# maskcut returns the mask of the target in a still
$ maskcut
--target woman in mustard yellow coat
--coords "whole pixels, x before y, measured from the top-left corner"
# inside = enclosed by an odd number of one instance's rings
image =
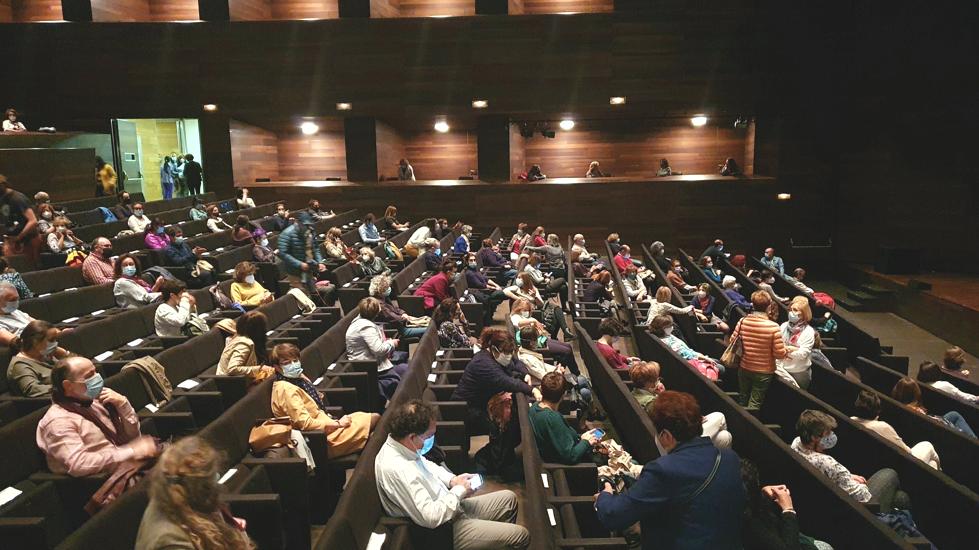
[[[276,371],[272,391],[271,406],[274,417],[288,416],[291,420],[293,428],[302,431],[322,430],[326,433],[328,444],[328,458],[334,458],[358,452],[363,448],[380,418],[376,413],[355,412],[336,419],[324,411],[324,404],[317,390],[302,373],[299,348],[292,344],[278,344],[273,350],[271,359]]]

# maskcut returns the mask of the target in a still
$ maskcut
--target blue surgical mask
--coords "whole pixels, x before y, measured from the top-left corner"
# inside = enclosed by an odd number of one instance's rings
[[[140,217],[143,215],[143,210],[141,209],[136,209],[134,210],[133,211],[133,215]]]
[[[177,236],[179,237],[175,237],[174,241],[179,244],[183,243],[186,241],[186,237],[182,236]]]
[[[478,267],[476,262],[470,262],[469,264],[468,262],[468,267],[471,269],[475,269]]]
[[[442,253],[440,249],[439,250],[438,248],[434,250],[435,255],[437,256],[441,256]]]
[[[288,378],[297,378],[301,376],[303,372],[301,362],[297,361],[288,364],[281,367],[283,375]]]
[[[417,452],[420,458],[425,455],[434,447],[435,441],[435,436],[434,434],[423,441],[423,445]]]
[[[122,274],[128,277],[132,277],[135,276],[137,271],[135,266],[123,266],[122,269]]]
[[[788,314],[788,318],[789,322],[794,324],[798,322],[800,320],[800,316],[797,312],[791,311]]]
[[[165,229],[164,227],[159,227],[157,229],[156,227],[155,233],[158,235],[162,235],[163,233],[164,235]]]
[[[19,308],[19,298],[14,300],[8,301],[6,305],[2,307],[3,312],[7,314],[11,314]]]
[[[833,448],[837,444],[838,440],[837,436],[834,432],[830,432],[828,435],[820,439],[820,446],[823,450],[827,450]]]
[[[86,395],[91,399],[96,399],[100,394],[104,386],[104,382],[102,377],[98,372],[90,378],[84,381],[86,388]]]

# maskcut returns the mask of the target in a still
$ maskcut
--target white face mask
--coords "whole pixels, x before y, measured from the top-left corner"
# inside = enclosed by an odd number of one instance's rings
[[[255,284],[256,280],[254,275],[247,275],[245,278],[245,283],[250,285]]]
[[[496,361],[502,366],[506,366],[510,364],[512,360],[512,354],[502,354],[502,353],[495,357]]]
[[[794,311],[790,311],[788,314],[788,318],[789,322],[794,324],[795,323],[799,322],[800,318],[800,314]]]
[[[520,315],[524,318],[529,318],[531,315],[532,314],[528,311],[522,311]]]
[[[364,254],[365,255],[361,255],[361,260],[365,262],[369,262],[371,259],[372,258],[368,255]]]
[[[522,288],[523,286],[523,280],[521,279],[516,279],[514,285],[518,288]]]

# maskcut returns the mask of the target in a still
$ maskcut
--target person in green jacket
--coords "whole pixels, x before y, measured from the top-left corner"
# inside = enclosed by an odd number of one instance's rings
[[[551,371],[542,378],[540,388],[542,399],[533,404],[528,415],[542,459],[546,462],[569,464],[576,464],[580,462],[590,460],[592,448],[602,440],[593,429],[580,434],[568,425],[559,410],[559,406],[566,392],[566,381],[561,373]]]

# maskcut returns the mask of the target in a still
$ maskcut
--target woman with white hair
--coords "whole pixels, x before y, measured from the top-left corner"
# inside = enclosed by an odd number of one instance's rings
[[[391,270],[381,258],[377,257],[372,249],[368,245],[359,249],[359,255],[357,259],[353,260],[354,268],[360,276],[372,277],[378,275],[387,275],[391,273]]]
[[[372,277],[368,294],[381,302],[381,311],[376,321],[385,323],[398,329],[400,338],[422,337],[428,327],[430,320],[428,316],[415,317],[407,314],[394,303],[391,298],[391,279],[389,275],[383,274]]]
[[[455,241],[454,245],[453,252],[459,254],[466,254],[470,252],[470,239],[472,235],[473,228],[469,225],[463,225],[462,228],[461,233]]]

